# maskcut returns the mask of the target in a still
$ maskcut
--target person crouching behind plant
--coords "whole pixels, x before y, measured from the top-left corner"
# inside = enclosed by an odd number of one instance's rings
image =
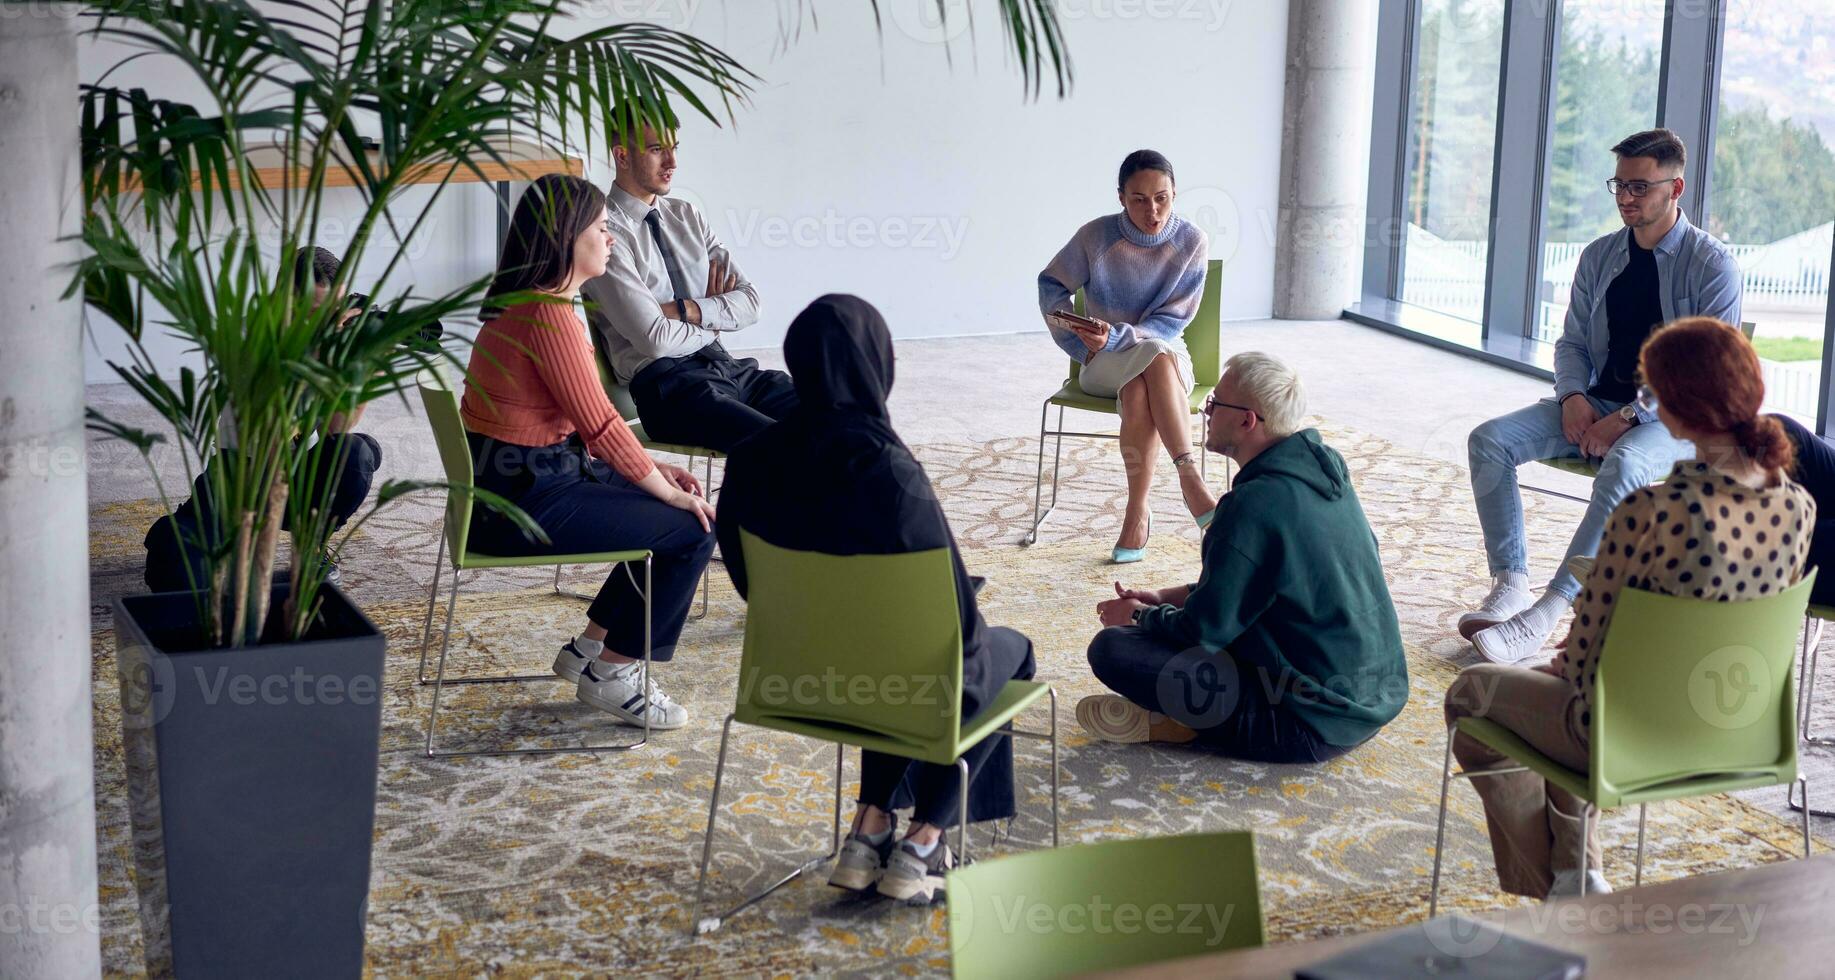
[[[1085,697],[1076,707],[1077,722],[1091,735],[1110,742],[1189,742],[1234,758],[1275,763],[1321,762],[1346,753],[1370,738],[1403,709],[1410,688],[1397,617],[1385,582],[1377,544],[1339,453],[1324,444],[1317,430],[1299,428],[1306,407],[1299,379],[1289,366],[1266,354],[1251,352],[1232,357],[1204,409],[1209,416],[1208,448],[1234,459],[1242,468],[1204,535],[1198,582],[1159,590],[1125,590],[1096,607],[1103,628],[1087,650],[1094,675],[1116,693]]]
[[[1692,317],[1659,328],[1641,348],[1638,372],[1646,382],[1635,393],[1637,405],[1694,448],[1694,458],[1675,463],[1665,482],[1633,491],[1610,512],[1594,563],[1586,572],[1572,627],[1556,659],[1537,668],[1482,663],[1464,669],[1445,695],[1445,717],[1449,727],[1463,717],[1482,717],[1504,727],[1562,766],[1584,774],[1590,767],[1591,696],[1617,593],[1624,588],[1722,602],[1772,596],[1798,582],[1810,551],[1817,509],[1812,494],[1789,478],[1794,445],[1776,418],[1757,415],[1765,394],[1759,360],[1749,341],[1733,326],[1709,317]],[[1483,802],[1502,891],[1547,899],[1581,894],[1580,837],[1587,804],[1532,771],[1472,779]],[[1455,735],[1451,750],[1468,773],[1498,765],[1505,757],[1471,738]],[[1584,881],[1587,894],[1611,891],[1599,868],[1598,820],[1592,821]]]
[[[195,479],[193,496],[170,515],[159,518],[144,537],[147,556],[144,581],[152,592],[189,591],[207,588],[209,544],[218,530],[210,512],[210,486],[213,478],[208,468]],[[343,526],[367,498],[382,458],[380,444],[374,437],[353,430],[366,406],[358,405],[353,412],[334,414],[319,436],[323,443],[313,455],[314,477],[306,492],[328,501],[332,532]],[[313,305],[345,304],[344,289],[331,293],[342,264],[337,256],[323,247],[311,246],[297,251],[294,280],[302,290],[310,288]],[[218,422],[218,453],[234,452],[238,446],[236,421],[226,408]],[[326,556],[326,582],[335,585],[342,581],[338,562]],[[354,305],[341,314],[347,324],[363,311]],[[290,515],[283,518],[283,530],[290,530]]]

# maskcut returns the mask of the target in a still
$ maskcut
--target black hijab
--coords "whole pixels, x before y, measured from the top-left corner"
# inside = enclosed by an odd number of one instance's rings
[[[799,396],[799,408],[730,452],[718,501],[717,530],[726,567],[742,597],[748,590],[738,531],[741,527],[779,547],[833,554],[896,554],[946,547],[956,554],[954,539],[928,476],[892,427],[887,407],[894,376],[893,344],[884,318],[870,303],[852,295],[830,294],[818,298],[796,317],[785,336],[785,357]],[[979,648],[981,624],[969,578],[957,553],[955,563],[965,656]]]

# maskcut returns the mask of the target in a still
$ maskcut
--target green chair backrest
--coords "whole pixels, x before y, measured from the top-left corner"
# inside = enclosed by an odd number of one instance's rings
[[[1110,841],[1026,852],[975,863],[948,875],[947,904],[953,975],[959,980],[1039,978],[1112,969],[1187,956],[1260,946],[1264,939],[1252,834],[1248,830]]]
[[[953,763],[960,728],[962,646],[952,558],[947,548],[901,554],[840,556],[780,548],[742,529],[741,545],[750,586],[736,712],[739,721],[770,727],[775,719],[849,732],[880,734],[912,747],[912,757]]]
[[[1195,383],[1200,387],[1214,385],[1221,374],[1221,285],[1223,261],[1215,259],[1208,262],[1199,308],[1182,334],[1192,361]],[[1074,311],[1080,315],[1085,313],[1084,290],[1080,288],[1074,296]],[[1081,365],[1072,358],[1069,378],[1073,383],[1079,378]]]
[[[417,382],[424,408],[429,418],[448,483],[455,487],[468,489],[473,485],[474,475],[473,461],[460,411],[460,398],[445,378],[431,371],[420,374]],[[457,564],[465,555],[474,500],[471,493],[448,489],[446,512],[446,535],[450,560]]]
[[[1627,796],[1678,780],[1779,770],[1781,783],[1794,778],[1796,766],[1796,688],[1791,666],[1815,573],[1813,568],[1796,585],[1770,596],[1726,602],[1668,596],[1629,588],[1618,595],[1601,654],[1593,697],[1589,776],[1597,806],[1617,806]]]
[[[587,331],[595,354],[602,386],[614,407],[627,423],[639,418],[636,406],[627,386],[619,382],[611,363],[610,354],[599,331],[589,324]]]

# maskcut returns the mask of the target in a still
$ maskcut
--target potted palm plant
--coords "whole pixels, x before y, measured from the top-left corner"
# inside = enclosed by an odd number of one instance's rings
[[[489,274],[441,296],[422,296],[399,284],[405,250],[452,182],[521,173],[515,146],[553,147],[579,154],[647,126],[672,129],[679,105],[717,124],[745,99],[755,76],[721,51],[685,33],[642,24],[615,24],[557,37],[574,0],[346,0],[98,0],[88,5],[93,35],[162,56],[207,95],[194,103],[109,84],[110,72],[81,92],[85,257],[71,287],[129,338],[130,363],[111,365],[163,422],[159,433],[91,413],[92,429],[133,443],[147,458],[167,436],[212,503],[180,545],[189,550],[190,591],[125,597],[114,605],[141,914],[149,973],[193,975],[355,975],[361,970],[378,752],[383,637],[326,576],[329,560],[363,521],[335,533],[318,473],[340,466],[347,442],[315,438],[370,399],[406,392],[419,371],[462,366],[454,341],[424,342],[438,321],[476,314]],[[329,296],[358,285],[372,296],[372,313],[350,321],[340,303],[315,300],[300,260],[334,195],[355,195],[362,208]],[[998,0],[1004,32],[1033,95],[1048,66],[1062,90],[1069,73],[1050,0]],[[155,330],[182,338],[202,364],[166,377],[145,344]],[[444,483],[389,481],[374,506]],[[356,270],[381,264],[380,276],[352,284]]]

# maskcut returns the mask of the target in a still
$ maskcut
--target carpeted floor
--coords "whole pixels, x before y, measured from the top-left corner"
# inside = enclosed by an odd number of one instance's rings
[[[420,755],[430,691],[414,681],[439,517],[435,500],[402,503],[366,524],[346,563],[346,589],[388,635],[390,650],[368,939],[375,975],[617,973],[676,976],[939,973],[949,966],[942,910],[895,907],[827,889],[818,875],[792,885],[707,938],[686,936],[721,724],[733,701],[744,609],[716,567],[710,616],[689,626],[675,664],[658,670],[661,683],[695,715],[690,726],[631,754],[427,760]],[[990,622],[1016,627],[1034,639],[1041,678],[1058,687],[1063,839],[1067,842],[1245,827],[1256,832],[1270,942],[1376,928],[1424,917],[1443,742],[1440,695],[1470,653],[1452,624],[1484,589],[1465,470],[1329,425],[1326,438],[1346,455],[1379,538],[1409,653],[1412,694],[1407,711],[1364,748],[1320,768],[1236,763],[1187,749],[1096,745],[1077,732],[1070,707],[1097,690],[1082,653],[1096,626],[1092,609],[1118,573],[1105,562],[1123,500],[1119,465],[1109,444],[1069,444],[1059,509],[1036,547],[1016,546],[1031,516],[1036,444],[1031,439],[919,446],[974,571],[990,578],[981,605]],[[827,847],[833,795],[833,747],[774,733],[742,730],[735,738],[714,856],[713,900],[726,902]],[[139,588],[140,536],[155,510],[150,501],[97,504],[92,515],[98,817],[106,968],[112,975],[140,972],[108,600]],[[453,635],[453,673],[542,670],[583,617],[583,603],[553,594],[540,571],[468,575]],[[1737,799],[1718,797],[1653,807],[1645,870],[1655,880],[1787,859],[1799,845],[1796,826]],[[626,737],[556,681],[449,690],[442,704],[442,743],[548,744]],[[1499,906],[1475,796],[1461,786],[1454,792],[1445,898],[1459,909]],[[1180,513],[1171,479],[1163,473],[1150,558],[1125,570],[1127,583],[1174,584],[1196,576],[1198,533]],[[1020,815],[999,850],[1030,848],[1050,839],[1046,746],[1019,742]],[[1560,554],[1572,515],[1533,495],[1527,502],[1531,553]],[[1624,814],[1606,820],[1607,876],[1628,885],[1636,820]],[[1021,720],[1030,729],[1047,724],[1042,707]]]

